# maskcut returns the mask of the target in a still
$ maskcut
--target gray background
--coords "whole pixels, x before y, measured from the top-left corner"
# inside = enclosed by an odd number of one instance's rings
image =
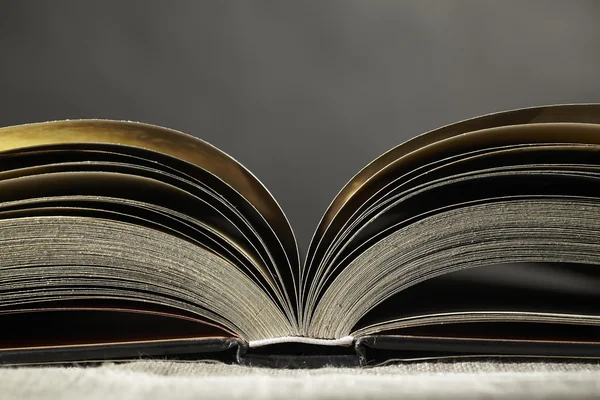
[[[106,118],[136,120],[171,127],[203,138],[237,158],[268,186],[288,215],[304,250],[323,211],[343,184],[362,167],[386,150],[417,134],[454,121],[489,112],[552,103],[600,101],[600,1],[385,1],[363,0],[329,1],[6,1],[0,2],[0,125],[69,118]]]

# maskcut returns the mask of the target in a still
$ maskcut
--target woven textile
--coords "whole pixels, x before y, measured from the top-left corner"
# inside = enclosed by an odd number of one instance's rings
[[[600,398],[600,365],[595,362],[584,363],[502,362],[429,362],[362,369],[328,368],[313,370],[281,370],[192,362],[139,361],[123,364],[108,364],[98,367],[84,367],[6,368],[0,369],[0,399],[79,399],[83,398],[96,399],[225,399],[326,398],[330,399],[395,398],[411,399],[442,398],[508,398],[523,397],[539,399],[552,398]]]

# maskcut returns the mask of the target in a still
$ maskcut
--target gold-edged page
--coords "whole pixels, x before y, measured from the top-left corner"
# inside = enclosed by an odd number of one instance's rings
[[[404,158],[412,153],[439,141],[473,131],[505,126],[544,123],[588,123],[592,124],[600,122],[600,105],[594,104],[575,104],[538,107],[514,110],[486,115],[445,126],[416,137],[390,150],[372,162],[352,178],[337,195],[321,219],[310,243],[303,273],[301,295],[306,300],[313,281],[315,272],[321,265],[323,255],[328,249],[332,241],[347,220],[366,199],[379,189],[385,185],[385,179],[381,183],[381,178],[395,174],[396,165],[401,165]]]
[[[51,308],[47,304],[62,304],[75,311],[91,300],[131,302],[142,312],[145,304],[170,308],[170,313],[191,313],[247,340],[293,335],[296,331],[293,260],[298,253],[287,254],[288,249],[275,231],[277,209],[266,215],[260,213],[271,200],[262,198],[262,205],[245,198],[245,194],[261,192],[262,185],[232,159],[201,141],[176,132],[141,124],[106,121],[71,121],[4,128],[0,129],[1,142],[0,163],[0,224],[8,224],[2,238],[15,245],[7,232],[24,232],[17,244],[22,258],[4,255],[6,292],[1,296],[3,312],[10,312],[16,308]],[[102,242],[93,265],[87,265],[89,254],[70,260],[52,249],[52,241],[49,237],[44,252],[35,246],[34,228],[44,227],[50,236],[64,229],[72,235],[54,242],[61,249],[84,246],[84,254],[95,246],[84,241],[103,232],[100,228],[108,224],[112,234],[95,239]],[[172,254],[166,251],[144,271],[140,263],[143,258],[137,245],[138,234],[171,244]],[[122,261],[118,266],[112,265],[115,248],[119,255],[129,253],[133,259],[127,261],[139,269],[133,276]],[[162,264],[167,258],[197,260],[175,272]],[[79,266],[60,265],[56,268],[42,269],[41,263],[53,252],[58,264],[80,263]],[[194,156],[189,152],[192,142],[206,150]],[[199,286],[189,283],[189,275],[201,280]],[[154,256],[155,249],[148,245],[144,250]],[[226,177],[214,175],[230,171]],[[244,176],[254,183],[240,181]],[[78,243],[70,243],[78,236]]]
[[[465,133],[438,141],[407,154],[388,166],[385,172],[380,174],[377,178],[367,181],[351,200],[357,204],[344,208],[343,213],[350,213],[343,218],[346,222],[352,215],[351,211],[359,209],[361,204],[368,201],[372,196],[376,196],[378,192],[399,177],[410,174],[414,171],[429,164],[466,153],[489,148],[514,145],[535,145],[556,143],[587,144],[600,144],[599,124],[569,123],[537,124],[513,125]],[[305,324],[307,323],[311,313],[316,305],[316,291],[323,273],[327,270],[328,265],[321,263],[310,267],[313,281],[305,294],[308,300],[305,310]],[[325,254],[338,234],[332,231],[327,247],[323,247],[321,257]],[[339,228],[343,227],[343,222]]]
[[[295,238],[288,221],[275,199],[255,176],[230,156],[204,141],[177,131],[142,123],[101,120],[72,120],[30,124],[0,128],[0,154],[38,146],[60,146],[117,145],[121,147],[146,150],[190,164],[199,170],[216,178],[239,195],[229,199],[234,205],[249,208],[244,203],[248,204],[258,212],[251,216],[256,220],[256,215],[266,223],[272,233],[263,237],[269,249],[278,256],[277,263],[278,285],[285,287],[284,295],[290,298],[288,308],[295,310],[297,303],[296,299],[297,281],[299,273],[299,257]]]
[[[435,161],[435,154],[459,154],[488,146],[493,150],[479,153],[475,152],[469,157],[448,158],[446,165],[442,163],[434,168],[423,170],[421,184],[424,189],[418,189],[419,184],[413,188],[409,185],[404,188],[408,191],[427,193],[428,177],[433,180],[429,184],[430,188],[448,186],[448,192],[432,192],[429,200],[425,197],[414,197],[412,205],[409,200],[410,196],[402,198],[402,191],[398,192],[396,199],[392,196],[386,197],[387,193],[394,193],[392,189],[380,195],[389,203],[379,209],[376,201],[364,210],[366,214],[357,226],[358,232],[373,223],[378,218],[388,224],[393,223],[395,217],[390,217],[395,214],[402,213],[409,215],[399,219],[410,218],[397,226],[375,225],[369,230],[363,231],[363,239],[371,239],[364,243],[358,242],[359,248],[350,243],[335,264],[338,269],[329,279],[329,283],[323,286],[324,293],[318,300],[315,320],[311,321],[312,329],[318,329],[320,321],[325,321],[329,326],[333,322],[323,315],[324,310],[332,299],[338,297],[331,294],[348,289],[342,275],[356,273],[357,279],[379,296],[385,291],[373,281],[357,272],[349,264],[368,273],[369,269],[379,263],[377,255],[391,252],[380,246],[395,234],[395,230],[409,229],[411,225],[418,224],[421,219],[435,219],[437,214],[448,212],[460,212],[461,208],[484,205],[488,202],[493,203],[503,202],[497,197],[504,193],[512,198],[506,198],[507,204],[517,204],[516,201],[524,201],[542,206],[547,199],[557,197],[564,202],[556,205],[555,213],[566,205],[569,212],[575,198],[584,198],[593,202],[597,202],[598,188],[597,177],[598,173],[597,158],[600,135],[599,126],[590,124],[537,124],[493,129],[470,133],[438,144],[443,149],[454,148],[455,153],[436,152],[435,145],[425,150],[425,161],[428,154],[434,155],[431,159]],[[478,201],[436,210],[435,198],[449,199],[454,193],[462,189],[453,189],[452,185],[463,184],[463,190],[468,184],[469,174],[476,178],[478,173],[480,182],[495,182],[489,179],[504,179],[505,193],[501,188],[495,196],[487,196],[481,185]],[[396,247],[393,257],[399,257],[408,250],[403,242],[418,243],[414,233],[406,233],[402,236],[397,236],[398,243],[388,243],[384,246]],[[535,193],[534,187],[538,178],[550,176],[553,182],[550,186],[554,191]],[[511,193],[511,176],[522,176],[533,181],[532,185],[520,184],[527,189],[522,193],[516,188]],[[483,167],[502,153],[516,158],[511,165],[506,166],[504,161],[500,159],[487,170]],[[362,297],[360,301],[350,298],[347,304],[358,304],[368,308],[369,301]],[[353,328],[347,325],[334,335],[347,335]],[[524,228],[534,213],[522,214]],[[337,309],[338,315],[351,316],[354,311]],[[317,331],[310,329],[311,334],[332,336],[332,332]],[[353,235],[339,242],[356,240],[358,233],[354,231]],[[385,277],[388,272],[373,271],[373,276]],[[436,176],[436,170],[441,171],[445,168],[449,168],[450,172]],[[471,164],[479,158],[479,167],[464,163],[470,158]],[[433,228],[429,235],[433,237],[441,233]],[[523,162],[519,164],[518,159],[527,154],[531,154]],[[540,154],[544,154],[545,160],[535,163]],[[573,152],[567,159],[560,152]],[[352,286],[353,293],[358,295],[360,290]],[[366,254],[370,254],[369,263],[364,262]],[[444,178],[440,182],[435,185],[435,178]],[[596,260],[586,259],[586,263],[595,263]],[[448,238],[449,246],[456,245]],[[505,260],[505,262],[517,262],[520,260]],[[361,265],[356,259],[364,260]],[[593,217],[592,211],[586,217]],[[401,264],[398,258],[393,262]],[[416,211],[411,211],[412,207],[417,207]],[[422,210],[419,216],[418,206]],[[427,201],[435,202],[427,205]],[[464,218],[472,218],[465,214]],[[381,298],[377,303],[385,301]],[[418,178],[413,184],[419,183]],[[476,192],[473,186],[470,190]],[[585,229],[581,226],[575,229]],[[556,161],[552,156],[557,155]],[[357,261],[361,266],[356,267]],[[336,304],[341,303],[337,298]],[[385,230],[378,234],[378,230]],[[403,277],[404,272],[398,276]]]

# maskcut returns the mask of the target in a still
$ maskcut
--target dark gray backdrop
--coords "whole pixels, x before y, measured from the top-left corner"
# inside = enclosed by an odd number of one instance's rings
[[[364,165],[389,148],[417,134],[460,119],[499,110],[552,103],[600,101],[600,1],[400,1],[351,0],[329,1],[43,1],[0,1],[0,125],[69,118],[106,118],[136,120],[171,127],[201,137],[231,154],[255,173],[274,194],[291,220],[303,251],[323,211],[343,184]]]

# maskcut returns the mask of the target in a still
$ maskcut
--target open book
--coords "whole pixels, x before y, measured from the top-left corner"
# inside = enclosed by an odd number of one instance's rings
[[[450,125],[414,138],[385,153],[353,177],[332,202],[316,229],[304,261],[300,260],[293,231],[276,201],[254,175],[225,153],[199,139],[175,131],[139,123],[96,120],[59,121],[0,128],[0,364],[131,359],[143,356],[226,360],[259,365],[300,366],[369,364],[394,359],[496,355],[600,358],[600,105],[570,105],[525,109],[489,115]]]

